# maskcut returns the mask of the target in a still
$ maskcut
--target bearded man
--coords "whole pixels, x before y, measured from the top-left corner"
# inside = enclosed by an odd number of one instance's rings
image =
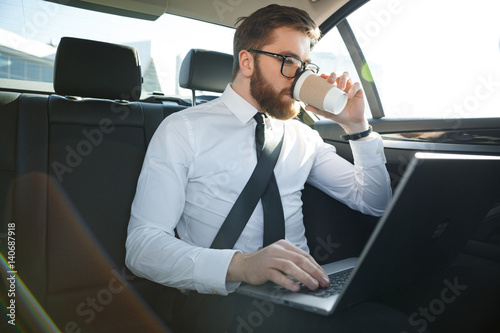
[[[184,329],[202,332],[231,330],[235,332],[245,314],[234,309],[245,309],[235,291],[241,282],[256,284],[272,281],[291,291],[300,290],[299,282],[312,290],[328,286],[329,280],[324,271],[309,254],[302,217],[301,191],[306,181],[354,209],[376,216],[382,215],[391,197],[390,181],[385,165],[382,141],[378,134],[372,133],[350,143],[354,158],[354,165],[338,156],[334,147],[323,142],[317,132],[295,119],[300,107],[291,94],[293,79],[303,70],[319,71],[310,61],[310,50],[321,35],[318,28],[305,11],[289,7],[272,5],[259,10],[241,21],[234,36],[234,56],[233,79],[219,99],[170,115],[158,128],[148,148],[132,208],[127,241],[127,265],[135,274],[167,286],[192,291],[176,308],[192,319],[182,319],[189,327]],[[268,245],[264,241],[264,211],[260,201],[233,247],[226,249],[210,248],[224,221],[251,175],[257,163],[255,132],[257,124],[256,115],[263,115],[266,140],[284,137],[281,152],[274,170],[274,174],[282,204],[285,232],[282,238]],[[307,106],[309,110],[339,123],[348,134],[369,132],[369,124],[364,115],[364,95],[359,83],[354,83],[346,72],[338,76],[335,72],[322,77],[348,94],[348,103],[340,114],[335,115]],[[300,332],[300,327],[292,320],[290,326]],[[259,329],[270,332],[270,328],[263,325]],[[247,309],[251,309],[251,300],[247,300]],[[213,301],[226,304],[213,306]]]

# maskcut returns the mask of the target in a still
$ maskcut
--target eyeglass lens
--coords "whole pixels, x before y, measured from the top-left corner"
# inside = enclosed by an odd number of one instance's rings
[[[292,78],[296,76],[302,69],[302,67],[304,63],[297,59],[292,57],[287,57],[283,59],[282,68],[282,74],[285,76]],[[318,69],[316,65],[310,64],[305,64],[305,69],[309,69],[315,73],[317,73],[319,69]]]
[[[300,70],[302,66],[302,62],[297,59],[291,57],[287,57],[283,59],[282,72],[283,75],[289,77],[294,77],[299,70],[300,72]]]

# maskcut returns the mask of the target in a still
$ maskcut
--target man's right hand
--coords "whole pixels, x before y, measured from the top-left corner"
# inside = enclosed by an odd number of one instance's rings
[[[329,285],[329,280],[327,275],[318,263],[314,260],[312,256],[285,240],[280,240],[256,252],[248,253],[235,253],[230,263],[227,274],[226,280],[229,281],[245,282],[256,285],[271,281],[291,291],[297,291],[301,288],[298,283],[290,278],[291,277],[302,283],[310,289],[315,291],[319,286],[326,287]]]

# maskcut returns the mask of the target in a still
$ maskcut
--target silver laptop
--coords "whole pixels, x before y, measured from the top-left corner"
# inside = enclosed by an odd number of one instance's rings
[[[291,292],[275,284],[269,282],[258,286],[244,284],[238,288],[236,292],[272,302],[302,309],[324,315],[330,315],[334,312],[390,292],[431,274],[437,270],[451,264],[472,234],[475,228],[487,213],[500,198],[500,157],[494,156],[427,153],[417,153],[408,166],[383,217],[379,221],[359,258],[350,258],[331,263],[323,266],[331,281],[330,286],[313,292],[304,287],[298,292]]]

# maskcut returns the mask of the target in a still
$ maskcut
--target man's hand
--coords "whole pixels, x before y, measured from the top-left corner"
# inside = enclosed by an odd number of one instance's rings
[[[306,110],[311,111],[326,118],[330,119],[340,124],[348,134],[360,132],[367,130],[369,126],[364,114],[365,108],[363,91],[359,82],[354,83],[348,72],[344,72],[340,77],[335,73],[331,73],[330,76],[322,73],[321,77],[325,78],[328,82],[335,85],[340,89],[347,93],[348,97],[348,101],[343,111],[337,115],[315,108],[309,105],[306,106]]]
[[[241,281],[256,285],[269,281],[276,283],[291,291],[299,291],[300,285],[285,275],[289,275],[312,290],[316,290],[319,286],[324,287],[329,286],[329,280],[327,275],[318,263],[307,253],[285,240],[280,240],[256,252],[243,254],[238,252],[233,257],[228,269],[226,281]]]

